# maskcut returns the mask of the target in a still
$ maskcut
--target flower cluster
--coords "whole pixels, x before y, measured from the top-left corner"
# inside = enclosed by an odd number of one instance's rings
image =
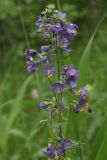
[[[65,152],[66,151],[70,149],[72,145],[72,141],[67,139],[68,140],[63,140],[62,138],[58,138],[57,141],[58,145],[57,143],[57,147],[56,145],[52,145],[50,144],[44,152],[49,158],[53,158],[62,157],[64,156]]]
[[[89,96],[88,95],[88,91],[87,87],[81,87],[79,91],[77,92],[76,93],[78,98],[79,98],[78,102],[75,106],[74,108],[74,112],[77,113],[81,111],[84,111],[86,108],[91,114],[92,110],[90,106],[88,100]]]
[[[58,47],[63,49],[64,52],[71,52],[70,43],[77,34],[77,32],[78,26],[68,21],[67,21],[66,17],[66,13],[60,12],[57,10],[56,10],[54,5],[49,5],[48,8],[46,8],[45,12],[44,10],[36,23],[36,25],[38,28],[38,32],[41,32],[44,38],[46,39],[51,43],[49,44],[53,44],[53,47],[56,48]]]
[[[36,50],[30,49],[26,49],[25,56],[26,54],[26,62],[28,63],[28,67],[27,70],[32,73],[35,73],[38,69],[39,71],[39,66],[41,69],[41,65],[44,69],[43,70],[44,75],[48,77],[52,76],[54,73],[56,69],[52,65],[51,63],[54,55],[52,54],[59,48],[61,49],[65,52],[63,53],[70,52],[71,52],[70,43],[73,38],[77,35],[77,32],[78,26],[68,21],[67,22],[66,13],[60,12],[57,10],[56,10],[54,5],[49,5],[41,14],[41,15],[36,23],[36,25],[38,28],[38,32],[41,32],[41,34],[46,41],[47,39],[48,45],[46,46],[41,46],[40,51],[40,53],[39,54]]]
[[[76,114],[77,113],[81,111],[88,110],[89,112],[93,112],[90,106],[88,101],[89,101],[88,91],[86,87],[81,87],[79,91],[77,88],[77,82],[79,75],[79,71],[75,69],[73,65],[71,64],[62,67],[61,61],[60,58],[61,56],[63,59],[63,53],[71,52],[70,44],[73,39],[77,34],[77,32],[78,26],[68,21],[66,13],[60,12],[56,10],[54,5],[49,5],[41,14],[39,18],[36,23],[37,28],[38,27],[37,31],[41,33],[42,37],[46,40],[48,44],[40,47],[40,52],[37,51],[32,49],[26,49],[25,54],[25,59],[28,65],[28,69],[27,67],[28,72],[34,73],[39,70],[45,76],[46,76],[49,81],[50,85],[50,88],[53,94],[53,96],[51,100],[45,100],[40,102],[40,108],[48,111],[48,113],[49,123],[51,120],[52,131],[54,135],[54,137],[52,137],[52,141],[44,152],[47,157],[51,159],[56,158],[65,157],[65,152],[71,148],[73,141],[64,138],[61,123],[63,120],[63,115],[65,111],[63,112],[67,107],[66,108],[65,103],[63,100],[63,92],[66,92],[66,90],[69,90],[71,95],[75,96],[75,103],[72,102],[73,110]],[[58,78],[53,82],[51,78],[54,74],[58,74]],[[57,128],[56,130],[54,126],[58,124]],[[54,67],[56,61],[57,63],[57,68],[55,65]],[[69,109],[72,109],[70,105]]]
[[[34,58],[37,53],[36,50],[30,49],[26,49],[25,55],[26,53],[26,59],[25,57],[27,64],[28,62],[28,66],[27,70],[32,73],[36,73],[34,72],[36,71],[40,68],[38,68],[38,61],[34,61]]]
[[[51,52],[49,47],[51,46],[41,46],[41,53],[39,53],[35,50],[31,49],[26,49],[25,54],[25,59],[28,65],[28,69],[27,67],[28,72],[33,73],[34,73],[38,70],[40,69],[41,70],[42,68],[42,72],[45,76],[49,77],[54,74],[54,73],[56,70],[56,68],[51,64],[52,58]]]

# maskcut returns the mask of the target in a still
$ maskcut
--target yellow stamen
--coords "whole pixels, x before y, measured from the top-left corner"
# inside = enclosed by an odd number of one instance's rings
[[[77,31],[76,30],[72,30],[73,33],[77,33]]]
[[[85,108],[81,108],[80,111],[80,112],[84,112],[85,110]]]
[[[47,76],[49,77],[47,78],[50,78],[54,75],[51,74]]]

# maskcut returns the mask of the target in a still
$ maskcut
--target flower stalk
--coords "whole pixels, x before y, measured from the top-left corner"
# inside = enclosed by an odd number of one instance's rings
[[[56,10],[54,5],[50,5],[46,7],[46,8],[41,14],[39,18],[36,23],[37,31],[37,32],[41,34],[47,44],[40,47],[40,51],[38,52],[37,50],[33,49],[26,49],[25,54],[25,58],[28,65],[27,69],[30,73],[34,74],[39,71],[48,79],[48,83],[50,84],[50,88],[53,94],[53,96],[48,98],[50,99],[49,100],[41,101],[40,104],[40,109],[44,109],[47,113],[47,117],[49,126],[49,128],[51,124],[52,132],[52,136],[50,133],[50,137],[51,141],[48,142],[48,146],[44,151],[45,156],[49,157],[48,158],[54,160],[52,159],[66,160],[66,158],[70,158],[67,153],[68,153],[73,145],[74,141],[70,139],[69,138],[67,133],[66,133],[66,137],[64,136],[64,132],[62,128],[62,122],[66,124],[67,124],[67,131],[68,133],[68,125],[67,118],[69,122],[69,120],[71,115],[70,112],[74,112],[76,117],[76,113],[80,113],[82,111],[87,111],[92,112],[90,105],[88,101],[89,97],[87,88],[83,86],[78,91],[77,88],[77,82],[79,75],[79,71],[75,69],[74,68],[73,64],[69,64],[65,66],[62,66],[62,62],[64,61],[63,56],[63,54],[70,54],[72,50],[71,51],[70,45],[71,41],[77,36],[78,25],[72,23],[67,20],[67,15],[61,11],[60,2],[61,1],[57,0],[58,10]],[[70,105],[66,107],[65,102],[65,98],[63,94],[67,90],[69,90],[70,96],[74,95],[74,100],[70,102],[72,103],[72,109]],[[68,110],[69,110],[69,117],[67,117],[67,116]],[[57,75],[54,77],[55,73]]]
[[[57,0],[57,2],[58,10],[61,11],[61,9],[60,0]]]

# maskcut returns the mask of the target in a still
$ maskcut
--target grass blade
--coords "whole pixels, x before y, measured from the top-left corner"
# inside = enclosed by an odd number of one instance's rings
[[[79,64],[80,78],[79,76],[78,85],[79,87],[85,85],[87,83],[88,73],[89,66],[90,60],[91,49],[94,38],[97,31],[100,26],[104,20],[107,15],[107,12],[106,12],[99,22],[97,26],[90,39],[84,51]]]
[[[31,80],[32,80],[33,76],[30,76],[23,84],[20,89],[19,88],[18,94],[16,98],[13,103],[9,116],[9,117],[2,115],[0,122],[0,146],[3,150],[5,148],[7,140],[8,137],[13,123],[17,115],[20,113],[21,109],[21,105],[26,89]]]
[[[102,122],[102,126],[99,130],[95,139],[94,140],[92,147],[91,151],[92,149],[92,151],[88,159],[91,160],[89,159],[94,160],[95,160],[96,155],[97,157],[102,156],[101,155],[100,156],[103,145],[105,145],[105,140],[106,140],[107,140],[107,122],[107,117],[105,117],[105,119],[103,123]],[[107,141],[106,144],[107,146]],[[102,160],[104,159],[99,159]],[[98,155],[99,153],[99,156]]]
[[[91,38],[90,38],[88,43],[84,51],[80,61],[79,66],[80,76],[78,82],[78,87],[86,85],[88,76],[89,63],[90,61],[91,48],[93,41],[93,40],[98,29],[104,20],[107,14],[107,11],[101,19],[92,35]],[[75,115],[72,117],[73,121],[73,126],[77,126],[75,128],[77,129],[74,129],[76,137],[76,140],[79,141],[81,140],[80,134],[80,130],[79,126],[81,125],[79,125],[81,122],[81,115]],[[79,150],[80,149],[79,153],[80,155],[80,159],[82,160],[83,158],[82,149],[80,146]]]
[[[0,106],[0,111],[6,106],[13,103],[14,101],[15,100],[10,100],[8,101],[7,101],[1,105]]]
[[[104,138],[104,141],[102,143],[100,148],[96,157],[96,160],[105,160],[107,157],[107,131],[106,134]]]

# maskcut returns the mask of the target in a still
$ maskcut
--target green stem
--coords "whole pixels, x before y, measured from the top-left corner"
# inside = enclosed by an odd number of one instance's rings
[[[23,30],[26,41],[26,44],[29,49],[30,47],[30,45],[27,33],[24,22],[22,10],[21,6],[21,2],[22,1],[18,0],[19,10],[20,17],[21,19],[21,23]]]
[[[57,2],[58,10],[61,11],[61,9],[60,0],[57,0]]]
[[[57,52],[57,59],[58,71],[58,79],[60,82],[60,55],[58,54],[61,54]]]
[[[60,122],[62,122],[62,120],[61,113],[62,115],[61,107],[59,107],[59,110]],[[60,127],[60,135],[62,138],[62,133],[61,124]],[[61,100],[60,100],[62,103],[62,91],[61,94]]]
[[[58,76],[58,81],[60,81],[60,54],[61,56],[60,52],[60,48],[57,48],[56,51],[57,51],[56,56],[57,60],[57,64]],[[59,107],[59,120],[61,124],[61,122],[62,121],[61,114],[61,108]],[[59,127],[60,133],[59,131],[59,136],[62,137],[62,129],[61,125]],[[60,99],[60,97],[58,97],[58,105],[59,105]],[[62,100],[62,92],[61,94],[61,102]]]
[[[53,91],[54,96],[56,101],[57,104],[58,102],[55,92]],[[48,79],[51,86],[52,84],[51,79],[49,78]]]
[[[53,116],[51,112],[51,126],[53,123]]]
[[[82,149],[80,145],[79,147],[80,159],[83,160]]]
[[[67,126],[66,131],[66,138],[68,136],[69,128],[69,124],[71,113],[71,109],[69,109],[68,114]]]

